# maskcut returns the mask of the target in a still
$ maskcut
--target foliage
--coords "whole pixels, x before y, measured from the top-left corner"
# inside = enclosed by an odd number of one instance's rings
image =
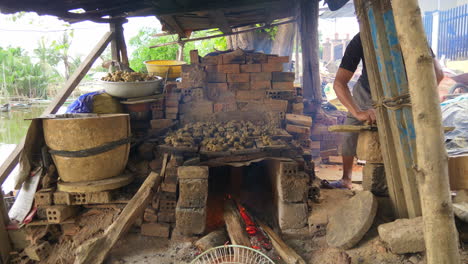
[[[19,48],[8,47],[4,49],[0,47],[0,85],[2,93],[32,97],[46,97],[49,83],[57,81],[57,75],[44,71],[43,70],[40,63],[33,63],[30,56],[23,49]]]
[[[170,45],[151,49],[148,47],[169,42],[176,41],[177,37],[174,35],[169,36],[153,37],[154,34],[158,33],[157,29],[147,28],[142,28],[136,36],[130,39],[129,44],[136,49],[131,55],[130,62],[130,67],[136,71],[141,72],[145,72],[146,68],[143,62],[147,60],[175,60],[177,55],[178,45]],[[223,37],[201,41],[187,42],[184,47],[184,60],[188,62],[190,50],[198,49],[200,56],[203,56],[210,52],[217,50],[224,50],[227,48],[226,39]],[[209,34],[220,34],[216,31],[199,31],[192,34],[192,38],[196,38],[206,36]]]

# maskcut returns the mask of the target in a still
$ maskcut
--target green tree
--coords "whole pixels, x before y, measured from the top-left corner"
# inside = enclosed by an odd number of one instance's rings
[[[158,33],[157,29],[147,28],[142,28],[136,36],[130,39],[129,44],[136,49],[134,51],[131,55],[130,62],[130,67],[136,71],[141,72],[146,72],[146,68],[143,62],[147,60],[175,60],[177,55],[178,45],[173,45],[165,46],[151,49],[150,46],[175,41],[178,39],[175,35],[158,37],[153,37],[154,34]],[[190,50],[198,49],[199,55],[203,56],[210,52],[217,50],[225,50],[227,46],[225,37],[221,37],[219,38],[210,39],[202,41],[186,42],[184,49],[184,60],[188,62]],[[194,38],[206,36],[209,34],[220,34],[216,31],[198,31],[193,33],[191,37]]]

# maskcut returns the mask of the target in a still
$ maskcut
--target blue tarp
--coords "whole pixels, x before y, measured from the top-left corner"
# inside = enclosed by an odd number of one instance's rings
[[[66,113],[92,113],[93,111],[93,97],[104,92],[102,89],[101,91],[93,92],[85,94],[82,95],[71,104],[67,107]]]

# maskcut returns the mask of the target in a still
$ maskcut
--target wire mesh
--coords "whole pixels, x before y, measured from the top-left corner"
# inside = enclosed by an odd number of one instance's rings
[[[275,264],[272,260],[265,255],[259,251],[248,247],[236,245],[228,245],[224,246],[221,246],[210,249],[204,252],[191,262],[191,264]]]

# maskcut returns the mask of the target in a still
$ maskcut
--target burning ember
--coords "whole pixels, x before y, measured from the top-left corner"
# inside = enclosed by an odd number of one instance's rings
[[[272,246],[271,242],[266,236],[260,228],[256,225],[251,216],[247,213],[246,208],[241,205],[238,203],[236,203],[241,216],[245,224],[246,228],[245,228],[250,237],[255,237],[257,241],[258,240],[263,248],[267,250],[271,250]],[[260,247],[258,246],[253,245],[252,247],[256,249],[260,249]]]

